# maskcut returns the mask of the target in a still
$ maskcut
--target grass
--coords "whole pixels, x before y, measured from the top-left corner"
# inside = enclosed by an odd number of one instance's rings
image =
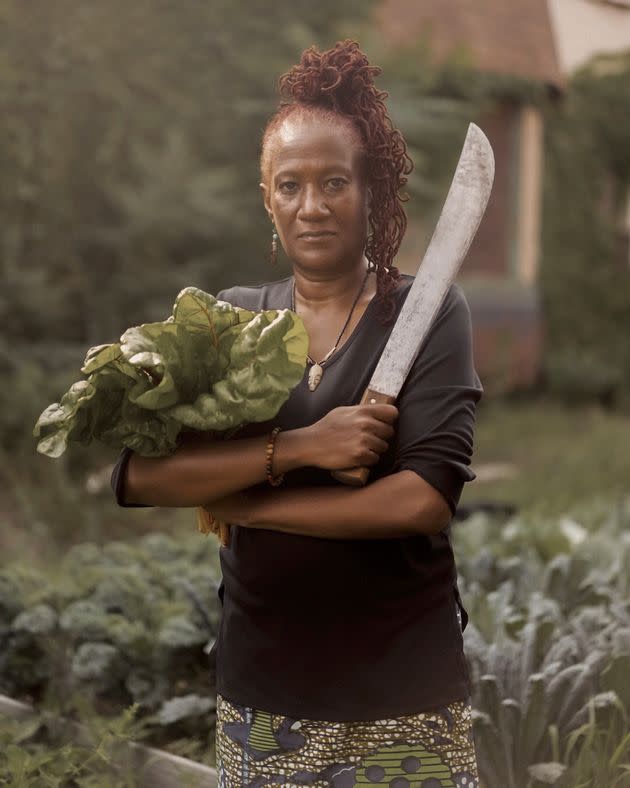
[[[102,544],[116,540],[135,541],[147,533],[159,531],[173,535],[197,533],[195,509],[181,508],[119,508],[115,502],[109,483],[110,466],[117,458],[118,452],[96,448],[73,447],[68,452],[72,460],[65,456],[54,461],[32,450],[16,456],[0,450],[0,485],[3,491],[0,497],[0,565],[18,561],[41,569],[59,560],[70,545],[86,541]],[[101,487],[97,492],[88,492],[86,481],[95,470],[102,476]]]
[[[547,399],[539,398],[511,402],[492,400],[480,403],[477,413],[474,454],[472,468],[482,470],[485,463],[508,463],[514,465],[515,477],[488,481],[477,479],[465,486],[460,503],[470,504],[481,501],[500,501],[514,504],[519,510],[551,516],[570,512],[597,498],[618,498],[630,492],[630,419],[627,415],[610,412],[597,405],[569,407]]]

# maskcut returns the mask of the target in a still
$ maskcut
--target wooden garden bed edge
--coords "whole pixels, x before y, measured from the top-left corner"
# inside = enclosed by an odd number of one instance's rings
[[[217,788],[217,773],[215,769],[182,757],[174,755],[163,750],[153,748],[133,742],[128,742],[124,746],[133,764],[133,768],[141,773],[141,785],[145,788],[178,788],[185,786],[192,788]],[[30,705],[0,694],[0,714],[15,719],[25,719],[37,713],[36,709]],[[79,739],[84,731],[79,724],[71,722]]]

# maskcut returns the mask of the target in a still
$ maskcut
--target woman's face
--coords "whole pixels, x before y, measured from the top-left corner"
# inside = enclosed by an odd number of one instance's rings
[[[269,141],[268,167],[261,187],[266,208],[277,229],[282,244],[290,260],[301,269],[313,272],[320,271],[349,270],[362,260],[368,233],[369,199],[363,171],[363,160],[358,132],[344,120],[333,121],[314,114],[303,116],[288,116]]]

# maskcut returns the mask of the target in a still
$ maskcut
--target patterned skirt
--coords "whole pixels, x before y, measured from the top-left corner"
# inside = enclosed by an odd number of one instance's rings
[[[289,718],[233,703],[217,694],[216,753],[218,788],[260,788],[264,786],[340,788],[382,785],[391,788],[477,788],[478,782],[470,705],[464,701],[457,701],[437,710],[372,721],[340,722]]]

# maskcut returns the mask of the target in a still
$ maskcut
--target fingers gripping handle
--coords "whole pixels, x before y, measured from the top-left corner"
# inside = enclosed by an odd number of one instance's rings
[[[370,471],[369,467],[356,467],[353,468],[331,471],[331,475],[337,480],[347,485],[359,487],[366,484]],[[365,391],[359,404],[394,404],[396,398],[372,390],[368,387]]]
[[[333,471],[330,472],[334,478],[343,483],[350,486],[360,487],[365,485],[367,481],[369,473],[369,467],[357,467],[355,468]]]

